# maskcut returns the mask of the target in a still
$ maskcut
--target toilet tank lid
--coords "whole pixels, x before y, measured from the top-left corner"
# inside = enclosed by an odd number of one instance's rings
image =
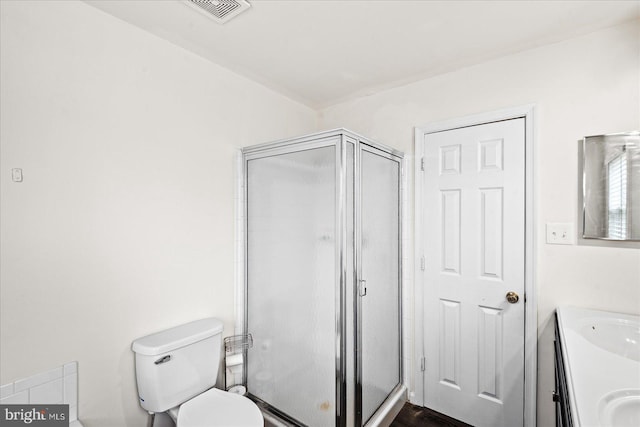
[[[205,339],[222,332],[223,328],[223,323],[219,319],[213,318],[206,318],[181,325],[159,332],[142,337],[136,340],[132,344],[132,349],[135,353],[154,356],[169,352]]]

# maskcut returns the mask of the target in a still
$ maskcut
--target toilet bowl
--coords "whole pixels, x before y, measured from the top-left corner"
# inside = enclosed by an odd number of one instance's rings
[[[140,406],[152,414],[166,411],[178,427],[262,427],[264,423],[261,411],[252,401],[243,396],[214,388],[220,363],[222,323],[219,319],[209,318],[196,321],[137,339],[131,344],[135,355],[136,377]]]
[[[215,388],[207,391],[182,404],[179,408],[174,408],[168,412],[178,427],[224,426],[229,427],[251,427],[263,425],[263,418],[259,409],[252,401],[245,397],[237,394],[226,392]]]

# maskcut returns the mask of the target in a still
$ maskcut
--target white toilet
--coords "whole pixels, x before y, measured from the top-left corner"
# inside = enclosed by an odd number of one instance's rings
[[[151,414],[167,412],[175,422],[177,427],[262,427],[264,423],[261,411],[252,401],[243,396],[214,388],[220,363],[222,322],[214,318],[207,318],[179,326],[137,339],[132,343],[132,349],[135,353],[136,378],[140,405]]]

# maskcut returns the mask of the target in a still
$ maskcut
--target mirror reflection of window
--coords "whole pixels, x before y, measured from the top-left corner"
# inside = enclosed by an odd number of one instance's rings
[[[611,242],[622,241],[640,242],[640,131],[585,137],[581,146],[582,158],[580,180],[581,199],[583,203],[581,221],[583,238],[607,240]]]
[[[627,230],[628,226],[627,221],[627,154],[625,151],[607,163],[607,171],[608,183],[607,187],[608,195],[607,211],[608,217],[608,238],[622,240],[627,238]]]

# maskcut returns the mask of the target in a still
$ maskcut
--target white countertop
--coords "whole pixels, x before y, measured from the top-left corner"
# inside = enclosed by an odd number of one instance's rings
[[[640,316],[630,315],[571,307],[562,307],[557,310],[559,330],[570,397],[571,414],[573,419],[574,426],[584,427],[609,426],[612,418],[619,420],[623,417],[622,423],[635,422],[640,419],[640,393]]]

